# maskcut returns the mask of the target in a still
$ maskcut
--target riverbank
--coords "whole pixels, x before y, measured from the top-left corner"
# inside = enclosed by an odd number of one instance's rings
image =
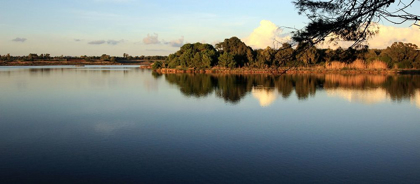
[[[0,62],[0,66],[41,66],[62,65],[144,65],[149,66],[153,62],[149,61],[119,61],[115,62],[105,61],[92,61],[90,62],[82,60],[60,61],[53,61],[49,60],[43,61],[44,60],[41,60],[37,61],[20,61],[4,62]]]
[[[420,74],[420,70],[408,69],[332,69],[320,68],[298,67],[293,68],[289,68],[267,69],[254,69],[246,68],[228,69],[224,68],[202,69],[191,69],[193,68],[185,69],[170,69],[164,68],[155,70],[156,72],[164,74],[177,73],[199,73],[208,74],[215,73],[238,74],[271,74],[275,75],[284,74],[292,74],[303,73],[301,74],[310,73],[323,74],[328,73],[351,74]],[[146,66],[142,68],[147,68]]]

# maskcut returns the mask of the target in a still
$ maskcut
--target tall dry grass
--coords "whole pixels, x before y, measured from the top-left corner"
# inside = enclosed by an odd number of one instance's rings
[[[366,69],[366,66],[365,61],[358,59],[353,62],[347,65],[347,68],[356,69]]]
[[[347,64],[337,61],[333,61],[325,64],[325,68],[330,69],[342,69],[347,66],[345,65]]]
[[[388,68],[386,63],[382,61],[376,60],[374,60],[374,61],[368,64],[367,67],[369,69],[386,69]]]
[[[337,61],[330,62],[325,64],[325,68],[328,69],[333,69],[337,70],[346,68],[351,69],[386,69],[388,68],[386,63],[382,61],[376,60],[368,64],[363,60],[359,59],[358,59],[353,62],[349,64]]]

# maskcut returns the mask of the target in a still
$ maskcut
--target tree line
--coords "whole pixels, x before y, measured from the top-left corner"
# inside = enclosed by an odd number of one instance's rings
[[[264,49],[258,49],[254,50],[236,37],[232,37],[223,41],[213,46],[209,44],[199,43],[192,44],[188,43],[182,46],[176,53],[170,54],[164,62],[159,62],[155,63],[154,68],[184,68],[207,69],[215,67],[226,68],[240,68],[244,67],[253,68],[272,68],[296,66],[302,66],[306,67],[317,66],[324,66],[329,63],[334,62],[349,64],[357,60],[361,60],[367,64],[376,61],[384,62],[388,68],[420,68],[420,52],[417,45],[409,43],[396,42],[384,49],[369,49],[367,46],[357,49],[351,47],[344,49],[340,47],[336,49],[319,49],[314,46],[310,47],[303,44],[299,44],[295,47],[288,43],[283,43],[279,49],[268,47]]]
[[[79,61],[83,62],[83,61],[87,62],[104,61],[114,62],[123,61],[159,61],[164,60],[168,57],[166,56],[158,56],[160,55],[152,56],[143,56],[145,55],[137,56],[130,56],[129,54],[125,53],[124,52],[123,57],[113,56],[105,54],[104,54],[100,56],[90,56],[84,55],[79,57],[73,56],[52,56],[48,53],[39,55],[34,53],[31,53],[26,56],[12,56],[9,54],[0,56],[0,61],[6,62],[21,61]]]

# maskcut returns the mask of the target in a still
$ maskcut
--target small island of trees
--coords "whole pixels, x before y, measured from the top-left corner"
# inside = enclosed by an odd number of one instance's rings
[[[396,42],[384,49],[370,49],[366,47],[359,49],[350,48],[344,49],[340,47],[336,49],[319,49],[313,46],[305,49],[300,49],[301,45],[299,44],[295,47],[288,43],[283,43],[281,47],[276,49],[270,47],[254,50],[236,37],[232,37],[219,43],[214,46],[202,43],[186,44],[181,47],[179,51],[168,56],[165,61],[155,62],[152,69],[166,71],[171,71],[175,70],[182,71],[191,70],[195,72],[206,70],[245,70],[262,69],[268,71],[277,71],[286,69],[291,67],[302,68],[333,69],[376,69],[420,69],[420,52],[417,45],[409,43]]]

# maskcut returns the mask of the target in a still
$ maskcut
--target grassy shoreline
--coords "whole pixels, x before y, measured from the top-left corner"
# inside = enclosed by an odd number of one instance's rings
[[[171,69],[163,68],[155,70],[158,73],[166,74],[181,73],[193,73],[210,74],[214,73],[237,74],[270,74],[277,75],[286,73],[287,74],[299,74],[312,73],[321,74],[328,73],[351,74],[420,74],[420,70],[416,69],[373,69],[332,69],[318,68],[298,67],[293,68],[289,68],[267,69],[257,69],[245,68],[227,69],[223,68],[203,69],[191,69],[193,68],[186,69]],[[142,68],[148,68],[147,66]]]

